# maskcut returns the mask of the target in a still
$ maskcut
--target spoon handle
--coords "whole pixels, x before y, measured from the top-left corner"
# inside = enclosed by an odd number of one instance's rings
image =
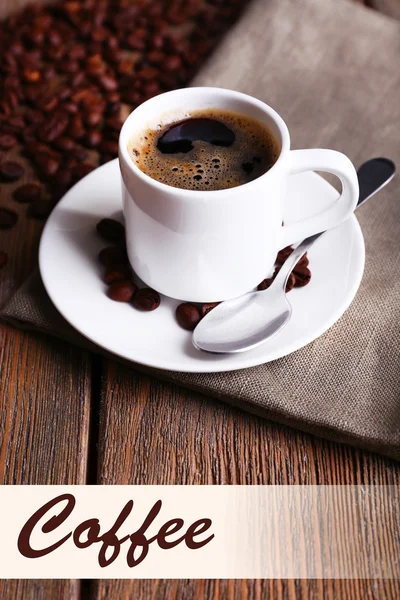
[[[363,163],[357,172],[359,184],[359,199],[356,208],[358,208],[383,187],[393,178],[396,169],[394,164],[390,159],[384,158],[375,158]],[[296,264],[301,258],[320,237],[326,233],[325,231],[309,237],[302,241],[289,256],[282,266],[272,285],[286,289],[286,284],[289,276]]]

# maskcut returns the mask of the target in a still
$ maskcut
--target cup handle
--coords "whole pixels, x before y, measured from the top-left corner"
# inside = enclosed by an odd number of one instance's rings
[[[342,194],[335,203],[325,210],[312,217],[282,227],[282,237],[281,248],[286,247],[313,235],[334,227],[338,225],[348,218],[354,210],[358,202],[359,192],[357,173],[349,158],[340,152],[328,149],[305,149],[301,150],[291,150],[289,157],[289,174],[301,173],[309,170],[329,172],[337,176],[342,184]]]

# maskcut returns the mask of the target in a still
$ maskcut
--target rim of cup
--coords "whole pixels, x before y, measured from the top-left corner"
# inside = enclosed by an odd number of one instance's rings
[[[242,192],[244,188],[251,190],[255,183],[270,176],[281,164],[290,147],[290,135],[286,124],[280,115],[271,107],[260,100],[242,92],[216,87],[190,87],[169,91],[150,98],[133,110],[124,122],[120,132],[119,141],[119,158],[138,177],[162,191],[166,191],[193,199],[197,197],[205,198],[216,194],[220,197],[235,190]],[[152,104],[159,105],[160,99],[164,98],[168,99],[174,96],[178,97],[184,94],[199,97],[199,94],[215,95],[217,99],[224,97],[229,99],[229,97],[250,104],[263,112],[273,121],[279,132],[281,139],[277,141],[280,145],[280,152],[277,160],[269,170],[253,180],[235,187],[218,190],[191,190],[172,186],[154,179],[142,171],[135,163],[128,150],[128,144],[133,134],[132,129],[132,121],[136,119],[138,111],[143,111],[150,108]],[[216,99],[216,106],[211,108],[220,108]],[[173,114],[174,108],[167,112]],[[201,106],[193,110],[202,110]],[[172,124],[174,120],[167,122]]]

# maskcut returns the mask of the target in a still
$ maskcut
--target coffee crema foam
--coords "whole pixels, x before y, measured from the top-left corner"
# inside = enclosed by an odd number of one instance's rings
[[[206,109],[192,112],[185,118],[145,131],[136,142],[130,142],[128,146],[129,154],[140,170],[159,182],[178,188],[192,190],[218,190],[236,187],[255,179],[270,169],[277,160],[280,150],[277,140],[267,128],[255,119],[223,109]],[[197,118],[201,131],[201,123],[210,120],[221,123],[234,133],[234,141],[227,145],[217,145],[211,142],[194,139],[189,145],[190,149],[184,152],[176,151],[164,153],[157,146],[162,147],[162,140],[175,126],[189,122],[193,130]]]

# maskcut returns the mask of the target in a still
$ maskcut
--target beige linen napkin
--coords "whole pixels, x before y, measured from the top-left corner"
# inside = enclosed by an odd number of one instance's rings
[[[355,4],[340,0],[257,0],[250,5],[239,23],[234,27],[195,81],[196,85],[215,85],[241,90],[258,97],[275,107],[289,124],[294,147],[325,147],[338,149],[348,154],[357,165],[371,157],[385,155],[400,163],[399,127],[400,105],[400,28],[398,23]],[[280,360],[253,368],[225,374],[188,374],[151,371],[155,375],[220,398],[249,411],[331,439],[346,442],[400,459],[400,281],[399,277],[400,201],[397,180],[357,213],[366,240],[366,268],[362,284],[354,302],[337,324],[312,344]],[[46,296],[38,274],[34,274],[3,309],[2,317],[21,326],[47,332],[86,346],[93,347],[64,321]]]

